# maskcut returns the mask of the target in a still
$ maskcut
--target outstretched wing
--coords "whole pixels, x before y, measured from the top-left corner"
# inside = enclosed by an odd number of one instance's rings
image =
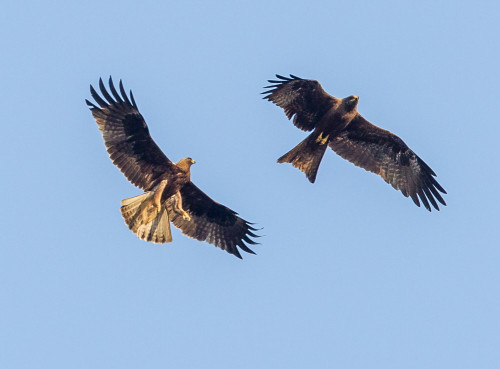
[[[293,124],[300,129],[306,131],[312,131],[321,118],[339,99],[335,98],[324,91],[319,82],[312,80],[305,80],[290,74],[290,78],[276,75],[279,80],[267,80],[273,84],[265,87],[270,89],[261,94],[268,94],[264,98],[274,103],[284,109],[286,115],[290,120],[294,115]]]
[[[243,251],[254,254],[254,253],[245,243],[252,245],[258,244],[249,237],[260,237],[253,233],[256,229],[248,222],[238,217],[236,212],[214,201],[190,181],[180,190],[182,199],[182,208],[191,216],[191,220],[184,220],[182,216],[177,213],[173,210],[173,198],[167,199],[167,207],[169,215],[173,224],[181,230],[183,234],[201,241],[206,241],[240,258],[241,256],[238,247]]]
[[[358,114],[347,128],[331,141],[328,145],[340,156],[356,165],[381,176],[385,181],[393,186],[396,190],[400,190],[406,197],[410,196],[416,205],[420,206],[419,198],[427,210],[431,211],[430,202],[435,209],[439,209],[436,199],[442,204],[447,205],[439,192],[446,194],[446,192],[436,180],[434,171],[408,147],[399,137],[370,123]]]
[[[109,85],[112,96],[107,91],[102,80],[99,80],[99,87],[103,98],[90,86],[91,95],[99,106],[97,106],[88,100],[86,101],[102,133],[106,148],[113,163],[117,166],[130,182],[145,191],[151,190],[156,184],[159,177],[172,170],[173,164],[165,155],[150,136],[149,130],[144,119],[140,113],[131,91],[129,99],[124,89],[121,80],[119,85],[120,95],[116,90],[110,76]]]

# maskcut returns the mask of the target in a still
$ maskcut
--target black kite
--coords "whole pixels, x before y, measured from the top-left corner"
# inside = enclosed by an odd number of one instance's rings
[[[310,182],[314,183],[319,166],[327,146],[334,150],[340,156],[358,166],[379,175],[396,189],[401,191],[405,197],[410,196],[416,205],[420,206],[419,199],[430,212],[430,202],[435,209],[439,210],[436,198],[441,204],[447,205],[439,192],[446,193],[436,180],[433,170],[421,159],[397,136],[368,122],[357,112],[358,96],[352,95],[343,99],[331,96],[323,90],[319,82],[312,80],[307,80],[291,75],[290,78],[277,75],[278,80],[269,80],[272,85],[264,87],[270,89],[262,93],[267,94],[264,98],[283,108],[288,118],[294,117],[293,124],[301,130],[313,132],[297,146],[278,159],[279,163],[290,163],[305,173]]]
[[[151,138],[147,125],[139,111],[131,91],[129,99],[120,80],[120,95],[116,90],[110,76],[109,85],[112,96],[108,93],[101,78],[98,84],[104,99],[90,86],[91,95],[99,106],[86,100],[103,136],[105,145],[111,159],[131,183],[145,191],[142,195],[121,201],[121,211],[126,224],[141,239],[157,243],[171,242],[170,221],[186,235],[201,241],[206,241],[240,258],[238,247],[245,252],[254,253],[245,243],[256,244],[250,237],[259,237],[253,233],[256,229],[230,209],[214,201],[190,181],[190,168],[194,161],[190,158],[185,158],[176,163],[170,161]]]

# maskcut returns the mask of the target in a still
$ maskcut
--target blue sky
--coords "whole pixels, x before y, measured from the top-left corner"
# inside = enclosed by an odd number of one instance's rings
[[[0,19],[1,121],[4,139],[0,149],[3,170],[0,244],[0,367],[14,368],[499,368],[500,283],[498,136],[500,6],[493,2],[297,1],[230,2],[5,2]],[[173,228],[174,243],[159,246],[144,243],[127,229],[119,213],[120,200],[140,194],[109,161],[99,131],[83,100],[90,97],[89,86],[110,75],[131,89],[157,143],[174,162],[188,155],[196,160],[191,179],[209,195],[262,227],[261,244],[241,260],[211,246],[185,237]],[[319,80],[326,91],[337,97],[360,95],[358,110],[366,119],[397,134],[436,171],[439,181],[448,192],[446,208],[432,214],[415,205],[376,176],[346,162],[331,151],[326,152],[314,186],[298,170],[275,160],[307,136],[288,121],[282,110],[261,98],[262,87],[277,73]]]

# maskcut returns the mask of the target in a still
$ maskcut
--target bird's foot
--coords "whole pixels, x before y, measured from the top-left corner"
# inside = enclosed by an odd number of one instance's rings
[[[182,210],[182,216],[184,220],[189,221],[191,220],[191,217],[190,216],[186,211]]]
[[[323,137],[323,132],[320,132],[320,135],[316,138],[315,142],[321,144],[319,145],[323,145],[326,144],[329,138],[329,135],[325,135],[327,136]]]

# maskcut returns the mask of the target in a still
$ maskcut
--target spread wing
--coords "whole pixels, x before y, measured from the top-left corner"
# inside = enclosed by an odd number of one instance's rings
[[[267,94],[264,98],[274,103],[284,109],[286,115],[290,120],[294,115],[293,124],[300,129],[306,131],[312,131],[321,118],[339,99],[335,98],[324,91],[319,82],[312,80],[305,80],[290,74],[290,78],[276,75],[279,80],[268,80],[272,85],[264,87],[270,89],[261,94]]]
[[[249,237],[260,237],[252,232],[257,230],[248,222],[238,217],[236,212],[214,201],[190,181],[180,190],[182,199],[182,208],[191,215],[191,220],[184,220],[182,216],[177,213],[173,210],[173,198],[167,199],[167,208],[173,224],[181,230],[183,234],[201,241],[206,241],[240,258],[242,258],[237,247],[246,252],[255,254],[245,243],[252,245],[258,244]]]
[[[144,119],[140,113],[131,91],[129,99],[124,89],[121,80],[119,85],[120,95],[116,90],[110,76],[109,85],[112,96],[107,91],[101,78],[98,84],[103,98],[90,86],[91,94],[98,106],[87,100],[86,101],[94,117],[103,136],[106,148],[113,163],[117,166],[130,182],[145,191],[151,190],[156,184],[160,176],[172,170],[173,164],[165,155],[150,136],[149,130]]]
[[[435,209],[439,210],[436,198],[441,204],[447,205],[438,191],[446,195],[446,192],[436,180],[434,171],[408,147],[399,137],[370,123],[358,114],[347,128],[331,141],[329,145],[337,154],[356,165],[381,176],[385,181],[393,186],[396,190],[400,190],[406,197],[410,196],[416,205],[420,206],[419,199],[429,211],[431,211],[430,202]]]

